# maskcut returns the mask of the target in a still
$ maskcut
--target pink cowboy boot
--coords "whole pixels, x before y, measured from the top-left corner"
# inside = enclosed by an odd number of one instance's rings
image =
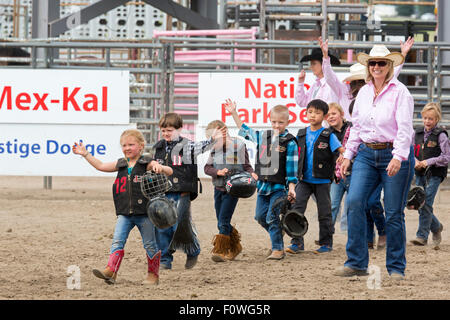
[[[160,265],[161,251],[159,251],[151,258],[150,258],[147,253],[148,269],[148,273],[146,278],[143,282],[143,284],[150,285],[157,285],[159,282],[159,269]]]
[[[95,269],[93,270],[93,274],[97,277],[103,279],[106,283],[110,284],[114,284],[116,280],[117,274],[118,271],[124,255],[124,250],[118,250],[110,254],[109,258],[108,263],[104,271],[99,271],[101,270]]]

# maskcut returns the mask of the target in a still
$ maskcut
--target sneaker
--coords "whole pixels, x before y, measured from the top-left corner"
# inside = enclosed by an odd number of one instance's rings
[[[389,275],[390,279],[395,280],[404,280],[405,278],[405,276],[401,274],[396,272],[393,272]]]
[[[377,246],[377,250],[384,249],[386,246],[386,235],[382,235],[384,236],[379,236]]]
[[[443,230],[443,226],[444,225],[440,224],[439,230],[435,233],[432,232],[432,238],[434,246],[439,246],[439,243],[440,245],[442,239],[441,237],[441,233]]]
[[[361,276],[365,276],[369,275],[366,270],[362,270],[354,269],[349,267],[343,266],[341,266],[335,270],[334,275],[344,277]]]
[[[265,259],[268,260],[280,260],[284,258],[285,256],[284,250],[273,250],[271,254]]]
[[[186,262],[185,265],[185,269],[192,269],[196,264],[198,260],[198,255],[196,256],[187,256]]]
[[[325,245],[322,246],[316,250],[312,252],[319,254],[320,253],[326,253],[332,251],[332,247]]]
[[[425,246],[427,244],[427,240],[426,240],[422,238],[417,238],[409,242],[413,244],[413,245],[420,246]]]
[[[285,251],[292,254],[296,254],[304,251],[304,246],[303,244],[299,246],[300,245],[294,244],[292,244],[286,248]]]
[[[373,242],[368,242],[368,249],[374,249],[374,245]]]

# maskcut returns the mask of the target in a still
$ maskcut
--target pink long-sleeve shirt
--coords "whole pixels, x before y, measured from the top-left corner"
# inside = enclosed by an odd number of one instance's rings
[[[320,79],[316,77],[316,80],[309,90],[305,91],[304,82],[298,82],[297,89],[295,93],[295,99],[298,106],[303,108],[306,107],[309,102],[314,99],[320,99],[328,103],[334,102],[338,103],[339,99],[328,84],[325,78]]]
[[[413,128],[413,113],[414,101],[406,86],[393,77],[375,100],[374,85],[370,82],[361,88],[356,98],[353,114],[353,126],[351,130],[346,150],[344,154],[344,158],[351,159],[356,155],[358,147],[362,143],[385,142],[393,142],[393,158],[402,161],[408,159],[414,131]]]
[[[338,100],[337,102],[340,104],[344,111],[344,118],[348,120],[353,120],[349,113],[349,106],[353,98],[350,91],[350,85],[341,81],[333,70],[330,61],[330,57],[322,59],[322,69],[324,76],[326,82],[336,96]],[[394,68],[394,77],[397,78],[399,74],[403,67],[403,64],[402,64]]]

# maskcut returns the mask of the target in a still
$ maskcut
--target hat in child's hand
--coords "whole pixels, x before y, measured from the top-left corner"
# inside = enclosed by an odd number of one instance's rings
[[[292,209],[287,212],[287,213],[282,216],[281,222],[283,229],[289,236],[294,238],[297,237],[301,237],[305,235],[308,229],[308,222],[304,214]]]
[[[246,172],[241,172],[231,176],[226,182],[225,186],[227,193],[235,197],[242,198],[248,198],[252,196],[255,192],[257,187],[257,183],[255,179],[251,175],[250,173]]]
[[[147,214],[149,218],[156,227],[160,229],[165,229],[174,225],[177,221],[178,216],[176,206],[174,201],[169,199],[164,196],[159,196],[161,197],[156,197],[151,199],[148,204],[147,209]]]
[[[408,193],[407,200],[407,208],[411,210],[418,210],[424,206],[426,198],[426,195],[423,187],[417,186],[411,189]]]

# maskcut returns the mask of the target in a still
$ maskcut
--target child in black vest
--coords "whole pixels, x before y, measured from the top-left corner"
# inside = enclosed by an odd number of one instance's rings
[[[332,251],[334,228],[332,220],[331,208],[330,189],[331,179],[333,179],[335,166],[335,152],[343,153],[344,149],[336,136],[328,129],[322,127],[322,122],[327,119],[328,107],[327,103],[320,99],[316,99],[309,102],[307,106],[307,116],[310,126],[299,130],[297,136],[299,155],[298,176],[300,180],[296,187],[296,202],[292,208],[302,213],[306,211],[307,203],[311,194],[315,195],[317,204],[319,224],[319,242],[320,248],[314,251],[316,253],[322,253]],[[303,237],[291,239],[291,250],[297,252],[304,249],[304,244]]]
[[[441,234],[443,226],[434,214],[433,209],[433,204],[435,196],[441,183],[447,177],[448,164],[450,161],[450,148],[447,130],[437,125],[441,118],[441,109],[438,103],[427,103],[421,112],[424,126],[420,127],[415,130],[415,154],[416,162],[415,167],[416,185],[424,187],[426,195],[426,200],[424,206],[418,210],[419,214],[419,224],[415,239],[410,242],[416,245],[423,246],[427,244],[429,233],[431,230],[434,247],[438,247],[441,241]]]
[[[237,229],[231,225],[231,220],[238,201],[238,198],[227,193],[225,188],[226,178],[234,174],[245,171],[251,174],[257,179],[249,160],[247,149],[245,143],[238,139],[230,137],[227,131],[225,136],[216,138],[216,142],[204,168],[204,172],[208,175],[212,177],[212,182],[214,186],[214,200],[219,232],[213,239],[212,260],[216,262],[222,262],[234,260],[237,255],[242,251],[242,247],[240,243],[240,235]],[[210,137],[212,131],[217,128],[223,128],[227,129],[226,124],[219,120],[216,120],[209,123],[206,129],[206,136]]]
[[[287,127],[289,124],[289,111],[287,107],[283,105],[277,105],[270,110],[270,119],[272,130],[268,130],[260,131],[252,129],[242,122],[237,112],[235,103],[228,99],[224,104],[225,109],[232,115],[234,121],[239,129],[239,135],[255,143],[257,147],[257,152],[255,170],[257,177],[257,200],[255,214],[255,219],[269,234],[271,242],[271,248],[270,253],[266,259],[271,260],[282,260],[285,256],[282,230],[279,213],[271,209],[276,200],[287,195],[287,199],[291,201],[295,199],[295,185],[297,181],[298,151],[295,137],[288,132]]]
[[[169,177],[172,183],[172,189],[165,195],[170,199],[174,200],[177,204],[178,218],[178,223],[171,227],[164,229],[156,228],[156,236],[159,248],[161,249],[161,267],[165,269],[172,269],[173,254],[178,247],[183,249],[187,256],[185,266],[186,270],[194,267],[197,262],[200,251],[200,247],[195,228],[192,222],[190,209],[191,201],[195,199],[198,195],[198,187],[199,182],[197,170],[196,157],[200,154],[209,150],[212,146],[213,139],[196,143],[188,139],[181,136],[181,132],[183,125],[183,121],[180,115],[176,113],[166,113],[160,118],[159,125],[162,139],[157,142],[154,146],[154,156],[157,161],[173,169],[173,175]],[[174,239],[178,225],[185,226],[187,221],[190,230],[178,229],[189,234],[182,237],[188,240],[182,244],[177,242]]]
[[[104,163],[90,154],[81,141],[73,145],[73,153],[82,155],[97,171],[112,172],[118,171],[117,177],[113,186],[113,195],[117,218],[109,259],[104,272],[94,268],[93,272],[95,276],[104,280],[109,284],[114,284],[124,255],[124,247],[130,232],[136,225],[139,229],[147,255],[148,269],[148,274],[143,284],[159,284],[159,269],[161,252],[158,248],[155,236],[155,227],[147,215],[147,209],[148,200],[142,193],[140,185],[140,178],[147,171],[152,170],[157,173],[172,174],[172,168],[162,165],[143,154],[145,143],[142,133],[137,130],[131,129],[123,132],[120,138],[121,145],[124,157],[116,161]]]

